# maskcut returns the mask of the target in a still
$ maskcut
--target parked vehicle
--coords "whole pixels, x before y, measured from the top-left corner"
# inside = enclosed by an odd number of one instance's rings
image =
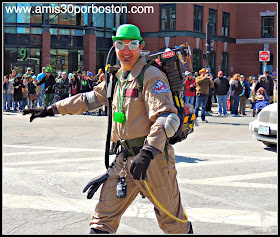
[[[249,130],[252,131],[252,135],[259,141],[262,141],[265,145],[270,146],[276,146],[277,144],[277,126],[278,118],[277,103],[273,103],[273,104],[268,105],[261,110],[258,114],[256,119],[253,121],[249,123]]]

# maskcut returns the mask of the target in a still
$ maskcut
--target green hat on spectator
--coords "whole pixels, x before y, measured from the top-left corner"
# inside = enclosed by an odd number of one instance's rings
[[[47,74],[48,73],[51,73],[52,71],[52,67],[51,66],[47,66],[45,70]]]

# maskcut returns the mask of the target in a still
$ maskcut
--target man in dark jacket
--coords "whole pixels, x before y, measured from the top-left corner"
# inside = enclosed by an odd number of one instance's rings
[[[229,115],[227,113],[227,95],[229,88],[229,82],[227,78],[223,76],[223,72],[219,70],[218,75],[218,79],[217,77],[214,81],[214,90],[217,97],[219,114],[217,115],[220,116],[222,115],[223,112],[224,116],[225,116]]]
[[[56,84],[55,77],[50,73],[52,72],[52,68],[49,66],[50,67],[46,67],[46,75],[37,83],[37,87],[38,86],[44,83],[45,83],[45,88],[44,103],[46,107],[52,104],[52,102],[54,98],[55,89],[54,88],[55,82]]]
[[[271,101],[272,96],[273,98],[273,93],[274,81],[272,77],[270,75],[269,77],[269,72],[267,69],[264,74],[267,78],[268,81],[270,85],[270,90],[265,92],[267,92],[268,100],[269,105]]]
[[[66,72],[62,72],[62,76],[61,78],[57,80],[55,87],[60,90],[61,90],[60,99],[64,99],[68,97],[69,95],[69,81],[67,75],[67,73]]]
[[[22,88],[25,88],[25,86],[22,82],[18,77],[15,77],[14,80],[13,84],[14,92],[13,96],[14,102],[14,111],[17,111],[17,104],[20,111],[21,110],[23,109],[22,102],[23,93],[22,92]]]
[[[209,93],[206,105],[206,109],[205,114],[208,116],[212,116],[211,112],[212,113],[213,113],[212,108],[212,98],[214,94],[214,88],[209,88]],[[207,67],[209,68],[206,68],[206,74],[211,76],[212,80],[214,80],[213,76],[211,72],[211,68]]]

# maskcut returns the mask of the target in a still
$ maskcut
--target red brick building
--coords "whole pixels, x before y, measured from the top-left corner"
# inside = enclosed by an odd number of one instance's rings
[[[128,14],[127,22],[138,26],[146,43],[145,49],[154,52],[166,47],[166,43],[169,39],[169,47],[173,47],[187,42],[192,51],[192,60],[194,55],[199,62],[194,62],[194,71],[206,65],[206,61],[202,59],[203,52],[206,52],[206,24],[208,20],[215,25],[215,33],[213,37],[214,40],[211,66],[212,72],[217,75],[218,70],[224,70],[227,75],[231,76],[235,73],[242,73],[247,77],[251,75],[257,75],[261,73],[263,63],[259,61],[259,51],[264,50],[270,51],[271,59],[267,64],[270,72],[275,71],[278,65],[277,58],[277,31],[278,27],[277,14],[277,3],[187,3],[165,4],[145,4],[139,3],[139,5],[153,6],[154,13],[136,14]],[[189,65],[186,64],[187,71],[191,69]],[[127,4],[131,6],[138,4]]]
[[[130,23],[138,26],[146,43],[145,49],[152,53],[170,47],[178,46],[187,42],[192,52],[191,58],[192,64],[188,62],[184,65],[187,70],[197,71],[206,65],[206,61],[202,58],[206,50],[206,24],[209,20],[213,25],[213,50],[210,55],[210,66],[215,77],[219,70],[223,70],[225,75],[231,76],[235,73],[241,73],[247,76],[261,74],[263,63],[259,62],[259,51],[264,50],[270,51],[270,60],[267,64],[270,73],[276,70],[278,65],[277,59],[278,13],[277,3],[264,3],[161,3],[87,3],[65,4],[67,5],[85,7],[94,5],[102,9],[106,6],[125,6],[129,11],[125,13],[115,12],[105,13],[58,13],[53,12],[49,13],[9,13],[6,7],[30,7],[34,8],[38,6],[47,7],[58,7],[63,5],[56,3],[4,3],[3,26],[4,75],[10,73],[12,69],[16,68],[18,73],[22,75],[27,67],[31,67],[37,75],[43,66],[51,64],[56,73],[60,71],[73,72],[79,68],[96,73],[101,66],[104,70],[106,56],[112,44],[112,37],[116,32],[116,28],[122,23]],[[145,13],[132,13],[132,7],[137,7]],[[145,10],[144,6],[151,7]]]

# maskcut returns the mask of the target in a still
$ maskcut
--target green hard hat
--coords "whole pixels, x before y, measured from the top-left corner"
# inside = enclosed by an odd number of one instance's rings
[[[138,40],[143,42],[141,42],[145,47],[145,42],[141,40],[143,40],[143,39],[140,34],[140,31],[138,27],[134,25],[130,24],[124,24],[120,26],[119,26],[116,33],[116,36],[112,36],[113,41],[124,39],[133,40]]]

